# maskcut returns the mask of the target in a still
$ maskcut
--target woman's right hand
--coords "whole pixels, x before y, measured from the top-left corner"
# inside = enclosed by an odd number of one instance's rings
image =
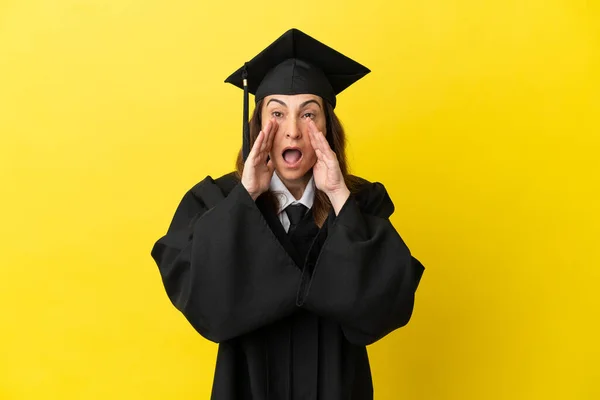
[[[246,160],[242,176],[241,182],[251,196],[255,201],[260,195],[268,190],[274,170],[272,159],[267,162],[273,142],[274,137],[278,129],[278,125],[274,120],[270,120],[259,134]]]

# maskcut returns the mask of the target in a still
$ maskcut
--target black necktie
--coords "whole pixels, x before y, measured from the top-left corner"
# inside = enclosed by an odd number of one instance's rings
[[[295,229],[300,221],[301,221],[307,210],[307,207],[302,204],[295,204],[293,205],[289,205],[285,210],[287,214],[290,221],[290,226],[288,230],[288,235],[290,235]]]

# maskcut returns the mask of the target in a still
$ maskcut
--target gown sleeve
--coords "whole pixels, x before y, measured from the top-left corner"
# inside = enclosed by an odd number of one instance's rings
[[[345,336],[352,344],[365,345],[373,343],[394,330],[407,324],[412,315],[415,293],[424,269],[423,265],[411,253],[389,220],[395,208],[383,185],[379,183],[370,183],[365,196],[360,201],[352,194],[336,217],[332,212],[328,220],[328,234],[319,254],[309,254],[304,272],[297,304],[324,317],[333,319],[340,323]]]
[[[243,186],[239,182],[225,198],[209,176],[185,195],[180,203],[166,235],[159,239],[153,247],[151,254],[158,266],[167,293],[174,306],[181,311],[193,327],[204,337],[215,342],[221,342],[252,331],[294,312],[301,272],[287,254],[270,229],[257,206]],[[223,198],[212,207],[206,206],[219,197]]]

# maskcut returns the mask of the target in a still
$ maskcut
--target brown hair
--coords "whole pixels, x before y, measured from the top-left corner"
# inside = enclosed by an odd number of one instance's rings
[[[336,154],[343,177],[347,186],[351,193],[355,192],[358,185],[357,179],[349,174],[346,153],[346,136],[342,125],[335,113],[332,106],[328,102],[324,102],[325,107],[326,127],[326,137],[329,144]],[[312,209],[315,222],[320,228],[326,219],[331,208],[331,204],[329,199],[325,193],[316,188],[314,203]],[[261,119],[263,100],[260,100],[256,105],[251,119],[249,123],[250,127],[250,147],[251,149],[261,129],[262,124]],[[242,176],[244,167],[244,163],[241,148],[237,157],[236,166],[236,170],[239,180]],[[265,198],[276,210],[276,200],[274,195],[271,191],[267,191],[260,196]]]

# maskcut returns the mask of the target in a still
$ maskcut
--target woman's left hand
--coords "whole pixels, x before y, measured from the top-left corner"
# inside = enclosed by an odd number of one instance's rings
[[[309,123],[309,135],[312,147],[315,149],[317,160],[313,168],[313,174],[316,188],[322,191],[328,196],[337,215],[348,198],[350,193],[346,185],[335,153],[330,146],[322,132],[319,131],[312,119]]]

